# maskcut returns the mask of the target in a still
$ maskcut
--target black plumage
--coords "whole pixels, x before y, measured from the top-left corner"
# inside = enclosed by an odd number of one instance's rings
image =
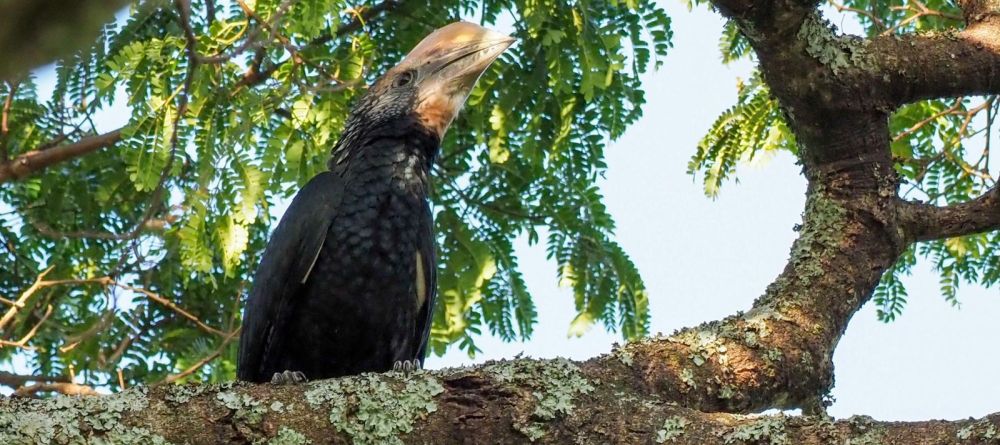
[[[433,314],[436,266],[432,216],[427,199],[430,187],[429,173],[442,137],[479,75],[513,40],[475,25],[460,22],[436,31],[415,48],[402,63],[379,79],[353,109],[326,171],[311,179],[296,195],[270,239],[254,279],[244,313],[237,374],[241,380],[262,382],[287,371],[300,372],[313,379],[387,370],[397,363],[423,360]]]

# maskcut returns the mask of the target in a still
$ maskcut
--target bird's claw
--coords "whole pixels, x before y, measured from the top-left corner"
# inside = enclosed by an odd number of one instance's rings
[[[398,361],[394,362],[392,369],[394,371],[408,373],[421,369],[421,362],[418,358],[413,360],[408,360]]]
[[[306,377],[303,372],[287,370],[279,373],[277,372],[272,376],[271,383],[277,385],[291,385],[303,383],[307,381]]]

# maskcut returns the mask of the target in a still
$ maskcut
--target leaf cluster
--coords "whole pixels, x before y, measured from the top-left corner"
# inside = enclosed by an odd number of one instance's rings
[[[52,95],[46,91],[47,75],[0,83],[0,98],[13,97],[4,152],[10,157],[73,142],[106,130],[96,124],[120,119],[122,139],[113,146],[49,168],[0,188],[0,243],[8,254],[0,256],[0,296],[15,300],[48,268],[45,287],[31,296],[0,336],[5,342],[28,338],[23,347],[0,347],[0,364],[23,359],[39,374],[83,376],[88,384],[113,386],[159,381],[182,372],[199,381],[232,378],[235,350],[230,333],[238,328],[242,301],[270,229],[296,188],[323,169],[352,103],[370,82],[434,28],[463,17],[474,17],[488,25],[509,26],[520,42],[484,75],[443,144],[433,195],[441,266],[432,348],[438,355],[454,344],[473,354],[476,335],[486,330],[506,340],[528,339],[537,320],[533,297],[519,269],[514,245],[519,236],[546,245],[558,277],[573,288],[578,314],[573,333],[598,322],[630,339],[648,332],[648,297],[637,269],[614,239],[614,223],[595,184],[605,170],[604,148],[640,117],[644,98],[639,75],[660,65],[670,45],[670,19],[649,0],[563,2],[559,0],[435,0],[428,3],[352,3],[341,0],[195,0],[184,15],[175,2],[154,1],[133,5],[127,17],[108,25],[90,48],[55,64]]]

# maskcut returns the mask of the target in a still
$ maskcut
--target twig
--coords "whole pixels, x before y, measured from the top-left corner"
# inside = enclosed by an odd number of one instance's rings
[[[911,23],[924,17],[939,17],[950,20],[959,21],[963,21],[963,17],[928,8],[925,4],[918,0],[910,0],[910,3],[905,6],[900,6],[892,7],[893,10],[910,11],[914,11],[914,14],[904,19],[895,25],[882,32],[883,35],[889,35]]]
[[[125,382],[123,376],[123,372],[121,368],[117,368],[117,374],[119,386],[119,389],[122,391],[126,390],[126,387]]]
[[[29,340],[34,337],[38,330],[41,325],[51,316],[53,309],[52,305],[49,304],[45,313],[41,318],[21,339],[10,346],[15,346],[20,348],[24,348]]]
[[[13,318],[17,311],[31,295],[41,288],[64,285],[75,285],[94,284],[104,286],[114,286],[140,294],[191,321],[200,329],[213,335],[226,336],[224,332],[209,326],[192,314],[171,301],[154,292],[144,289],[121,283],[108,276],[89,279],[76,279],[44,280],[44,276],[53,269],[50,267],[40,275],[33,285],[28,288],[0,320],[0,331]],[[80,338],[67,339],[68,343],[78,343]]]
[[[17,388],[22,386],[29,382],[55,382],[68,383],[72,381],[69,376],[49,376],[27,375],[22,375],[4,372],[0,372],[0,385],[7,386],[13,388]]]
[[[163,381],[156,384],[158,385],[169,384],[186,377],[192,374],[205,365],[220,356],[227,346],[240,332],[240,327],[227,335],[217,349],[180,373],[167,376]]]
[[[99,395],[96,391],[89,386],[65,382],[56,382],[54,383],[40,383],[19,388],[12,395],[12,397],[28,397],[40,392],[57,392],[66,395]]]
[[[851,7],[846,6],[834,0],[829,0],[829,3],[839,12],[849,12],[866,17],[872,21],[875,24],[879,31],[886,30],[886,25],[875,13]]]
[[[15,81],[13,82],[7,82],[9,87],[9,91],[1,112],[0,113],[0,162],[5,162],[9,159],[9,155],[7,147],[8,143],[9,127],[9,116],[13,101],[20,85],[20,81]]]
[[[15,306],[22,307],[23,309],[23,305],[21,305],[15,301],[2,297],[0,297],[0,303],[2,303],[11,306]]]
[[[391,11],[400,5],[402,1],[396,0],[387,0],[370,8],[365,9],[359,13],[355,13],[355,17],[349,22],[337,28],[335,32],[331,34],[323,34],[304,45],[303,49],[319,46],[327,43],[338,37],[348,34],[362,28],[367,21],[371,21],[374,17],[384,12]],[[252,71],[248,70],[236,85],[235,90],[243,86],[254,86],[263,82],[282,66],[294,58],[290,58],[276,63],[268,69]]]
[[[964,97],[960,97],[955,100],[952,106],[925,119],[912,126],[894,137],[892,142],[896,142],[910,135],[937,119],[943,116],[957,112],[964,100]]]
[[[24,303],[36,292],[44,286],[44,277],[55,268],[51,266],[38,275],[35,282],[26,290],[21,295],[16,302],[16,304],[10,307],[0,320],[0,332],[2,332],[8,323],[13,320],[14,317],[17,313],[19,308],[24,307]]]
[[[199,328],[208,333],[225,337],[226,333],[207,325],[199,319],[185,310],[181,308],[171,301],[155,293],[143,288],[138,288],[112,281],[112,284],[120,288],[143,294],[148,298],[164,306],[178,314],[194,322]]]

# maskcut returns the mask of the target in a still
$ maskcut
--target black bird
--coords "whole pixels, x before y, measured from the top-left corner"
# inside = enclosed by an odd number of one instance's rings
[[[237,369],[238,378],[245,381],[287,383],[400,368],[419,367],[424,357],[433,314],[436,268],[432,214],[427,201],[429,174],[443,136],[481,74],[515,39],[471,23],[457,22],[436,30],[419,43],[401,62],[378,79],[352,109],[341,137],[332,152],[328,170],[315,176],[297,193],[271,237],[256,273],[244,312]]]

